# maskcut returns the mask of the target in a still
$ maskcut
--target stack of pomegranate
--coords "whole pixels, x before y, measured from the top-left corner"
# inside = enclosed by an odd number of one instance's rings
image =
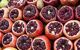
[[[80,0],[10,0],[8,1],[4,0],[0,0],[0,8],[1,6],[0,11],[0,50],[80,50],[80,7],[79,2]],[[3,5],[2,6],[2,2],[8,3]]]

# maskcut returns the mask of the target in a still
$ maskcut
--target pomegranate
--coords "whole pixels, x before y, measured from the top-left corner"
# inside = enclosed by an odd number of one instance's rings
[[[5,34],[2,39],[2,43],[4,47],[15,47],[16,45],[17,37],[10,32],[9,32]]]
[[[80,22],[76,20],[72,20],[68,21],[68,22],[64,24],[63,32],[66,37],[72,40],[74,40],[80,37],[79,34],[80,36]]]
[[[51,21],[56,20],[57,14],[57,8],[54,7],[50,5],[46,6],[41,9],[40,16],[43,21],[47,23]]]
[[[26,30],[27,35],[31,37],[35,37],[41,35],[43,30],[43,25],[41,21],[37,20],[33,19],[35,20],[31,20],[27,23]]]
[[[16,45],[19,50],[31,50],[31,48],[32,38],[28,37],[30,36],[25,35],[21,35],[17,40]]]
[[[51,45],[50,42],[47,37],[43,35],[44,36],[39,36],[35,38],[34,39],[32,43],[32,50],[50,50],[51,49]]]
[[[13,21],[16,21],[22,19],[22,11],[21,10],[17,8],[13,8],[13,10],[12,8],[9,14],[9,18]]]
[[[60,20],[63,24],[64,23],[68,21],[73,19],[74,17],[74,15],[73,8],[69,6],[62,6],[58,11],[58,17],[57,15],[59,22]]]
[[[58,38],[56,41],[55,39],[54,46],[54,50],[72,50],[73,49],[73,45],[71,41],[65,37],[62,37]]]
[[[56,21],[52,21],[48,23],[45,28],[45,32],[46,36],[50,39],[55,39],[61,37],[63,28],[63,24],[60,22]]]
[[[38,11],[35,5],[30,4],[30,5],[25,6],[24,10],[23,11],[23,16],[24,20],[28,21],[37,17],[38,15]]]

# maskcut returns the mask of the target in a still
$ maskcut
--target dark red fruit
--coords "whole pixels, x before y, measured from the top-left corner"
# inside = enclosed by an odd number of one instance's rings
[[[26,4],[26,0],[10,0],[7,6],[7,7],[11,9],[12,8],[16,7],[17,8],[21,8]]]
[[[40,13],[40,17],[41,17],[43,21],[47,23],[51,21],[56,20],[57,14],[57,8],[54,7],[50,5],[43,7]]]
[[[21,20],[17,20],[16,23],[15,21],[12,27],[12,31],[14,35],[19,36],[25,33],[26,23],[25,22]]]
[[[32,38],[31,38],[26,35],[21,35],[17,40],[16,45],[19,50],[31,50],[31,48]]]
[[[9,32],[10,33],[7,33],[3,36],[2,41],[3,46],[6,47],[15,47],[16,45],[17,37],[13,35],[13,34]]]
[[[2,18],[7,18],[8,17],[9,9],[7,8],[1,8],[0,11],[0,21],[1,19]]]
[[[4,33],[0,32],[0,45],[2,42],[3,34]]]
[[[32,50],[50,50],[51,49],[51,45],[49,39],[45,36],[39,36],[35,38],[34,39],[32,43]]]
[[[28,21],[29,20],[36,18],[38,15],[38,11],[35,5],[28,5],[24,8],[23,12],[23,16],[24,20]]]
[[[26,28],[26,32],[28,36],[33,37],[37,36],[41,34],[42,34],[43,29],[43,25],[41,21],[37,20],[32,20],[28,22]]]
[[[30,4],[36,4],[37,2],[37,0],[27,0],[27,3]]]
[[[58,0],[44,0],[42,1],[46,4],[44,5],[54,5],[55,6],[58,2]]]
[[[74,42],[74,50],[80,50],[80,38],[78,39]]]
[[[17,8],[13,8],[13,10],[12,8],[9,14],[9,18],[13,21],[16,21],[22,19],[22,11],[21,10]]]
[[[73,8],[69,6],[64,6],[60,8],[58,12],[58,16],[57,16],[60,22],[61,21],[63,23],[64,23],[74,18],[74,15]]]
[[[80,5],[76,7],[75,12],[75,16],[79,21],[80,19]]]
[[[10,32],[12,27],[13,22],[9,19],[7,18],[3,18],[0,22],[0,31],[6,33],[6,32]]]
[[[64,35],[68,38],[72,40],[74,40],[80,37],[80,22],[76,20],[71,20],[66,23],[65,24],[63,30]]]
[[[77,4],[79,0],[60,0],[61,4],[64,5],[72,5],[73,6]]]
[[[56,21],[52,21],[48,23],[45,28],[45,32],[46,36],[50,39],[54,39],[58,38],[62,35],[63,25],[61,22]]]
[[[54,47],[54,50],[73,50],[73,45],[71,41],[65,37],[60,37],[59,39],[55,40],[54,45],[53,49]]]

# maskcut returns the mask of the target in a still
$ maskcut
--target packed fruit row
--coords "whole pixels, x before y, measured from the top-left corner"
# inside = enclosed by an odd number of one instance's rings
[[[0,0],[0,50],[80,50],[80,9],[79,0]]]

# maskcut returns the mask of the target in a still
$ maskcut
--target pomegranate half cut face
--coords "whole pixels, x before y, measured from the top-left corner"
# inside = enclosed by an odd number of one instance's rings
[[[15,8],[20,8],[24,6],[26,2],[26,0],[10,0],[7,6],[8,8],[12,8],[17,7]]]
[[[16,36],[15,36],[11,33],[7,33],[3,36],[2,43],[4,47],[15,47],[16,43],[16,38],[17,40]]]
[[[74,50],[79,50],[80,48],[80,38],[78,39],[74,42]]]
[[[32,38],[31,38],[26,35],[21,35],[17,40],[16,45],[19,50],[31,50],[31,48]]]
[[[46,26],[45,29],[45,33],[48,38],[50,39],[54,39],[58,38],[62,35],[63,25],[61,22],[55,21],[51,21],[53,22],[49,22]]]
[[[55,20],[56,20],[57,14],[57,8],[54,7],[50,5],[47,6],[42,8],[41,12],[40,13],[40,17],[42,18],[44,22],[49,22]]]
[[[50,50],[50,43],[47,37],[45,36],[39,36],[35,38],[34,39],[32,43],[32,50]]]
[[[63,23],[64,23],[74,18],[73,8],[69,6],[64,6],[60,8],[58,12],[58,16],[57,16],[60,22],[61,21]]]
[[[77,16],[75,16],[79,21],[80,19],[80,5],[78,6],[77,6],[75,10],[75,15]]]
[[[38,36],[38,35],[42,34],[43,26],[42,22],[38,20],[32,20],[28,22],[26,27],[26,31],[27,35],[31,36],[32,37]]]
[[[15,36],[19,36],[23,34],[24,34],[25,30],[26,24],[25,22],[21,20],[18,20],[13,24],[12,29],[13,34],[17,35]]]
[[[22,19],[22,11],[20,9],[16,8],[15,8],[11,10],[9,14],[9,18],[13,21],[19,20]]]
[[[64,37],[62,37],[60,38],[56,40],[55,39],[54,46],[54,50],[72,50],[73,49],[73,45],[72,42],[68,39]]]
[[[35,5],[30,5],[32,4],[28,5],[24,8],[23,12],[23,16],[24,20],[28,21],[29,20],[36,18],[38,15],[38,11]]]
[[[65,36],[72,40],[76,39],[80,37],[79,34],[80,36],[80,22],[76,20],[72,20],[68,21],[67,23],[65,23],[63,31]]]
[[[0,19],[3,18],[7,18],[8,17],[9,9],[7,8],[1,8],[0,11]]]
[[[7,18],[3,18],[0,22],[0,31],[5,33],[11,31],[12,25],[13,24],[11,20]]]

